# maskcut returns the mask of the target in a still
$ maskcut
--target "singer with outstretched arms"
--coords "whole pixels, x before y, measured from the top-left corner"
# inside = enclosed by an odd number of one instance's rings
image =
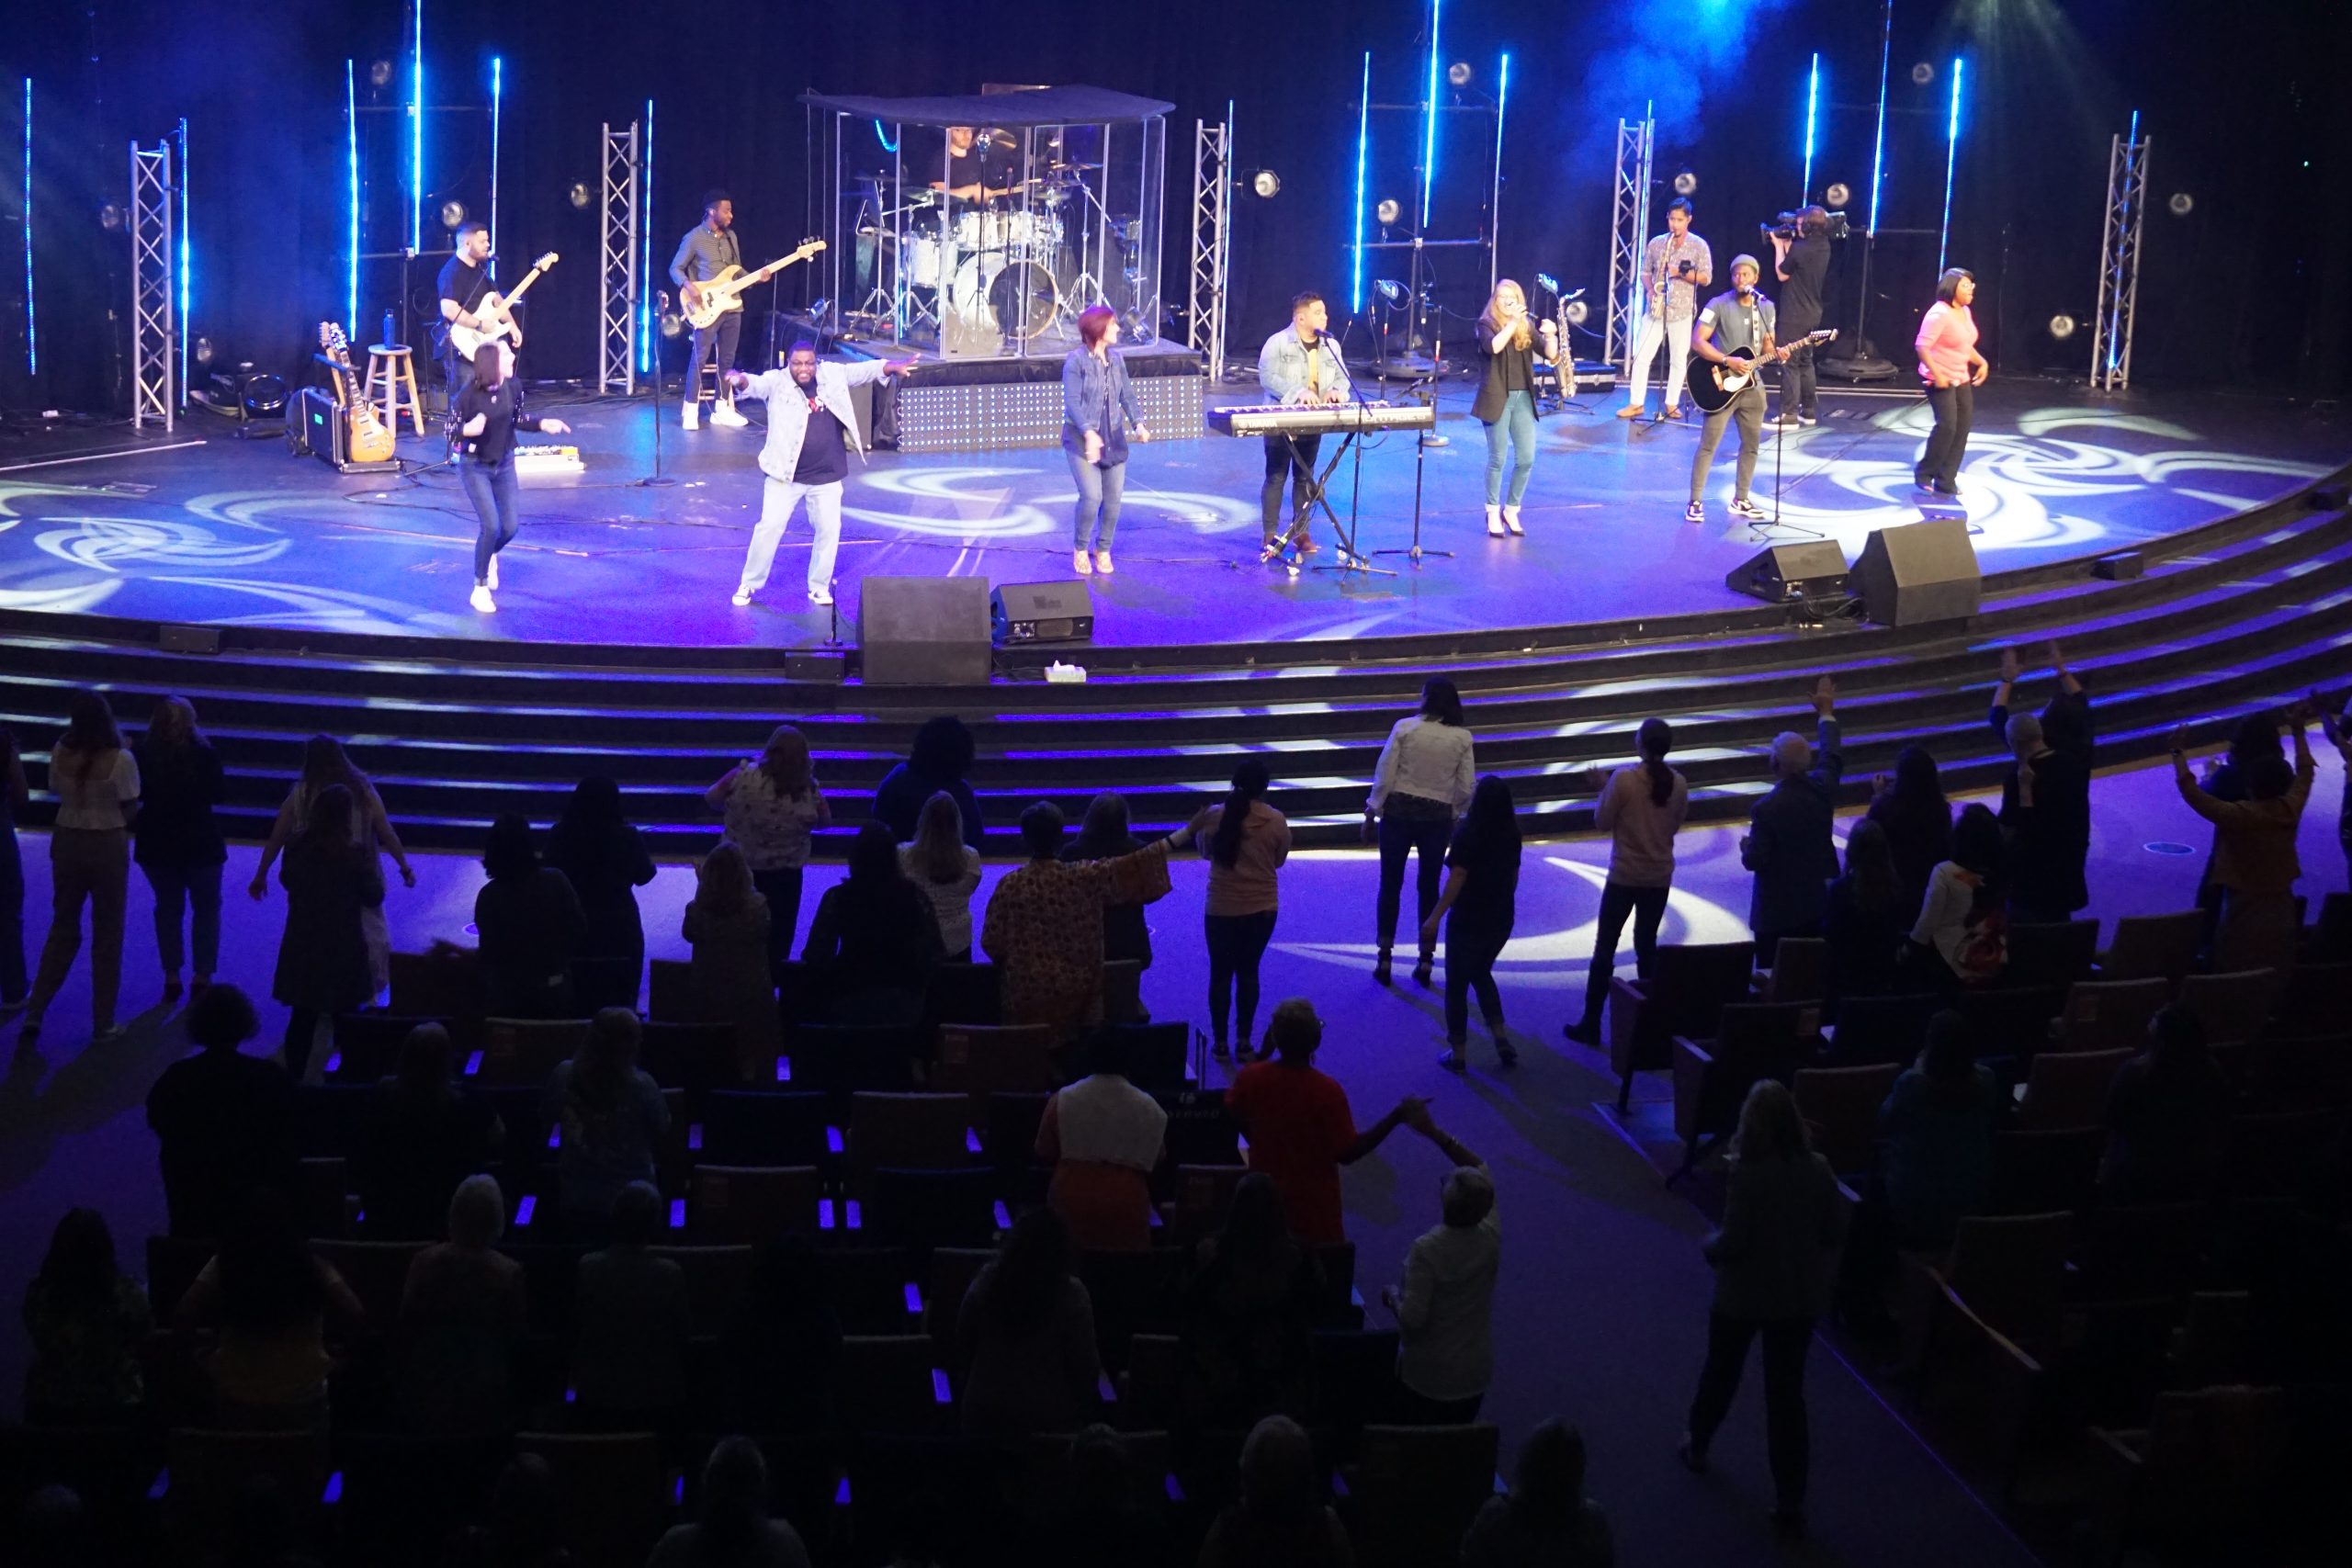
[[[1266,340],[1258,361],[1261,385],[1270,401],[1297,405],[1346,404],[1352,391],[1337,344],[1328,336],[1328,310],[1320,296],[1309,290],[1294,298],[1291,324]],[[1266,467],[1261,499],[1262,552],[1268,559],[1280,551],[1284,538],[1280,527],[1283,495],[1286,480],[1292,488],[1292,526],[1289,536],[1303,557],[1319,549],[1310,536],[1311,513],[1317,499],[1315,464],[1320,443],[1319,434],[1265,436]]]

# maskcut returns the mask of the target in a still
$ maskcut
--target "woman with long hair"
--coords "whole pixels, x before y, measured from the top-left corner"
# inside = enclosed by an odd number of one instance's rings
[[[1785,1529],[1802,1531],[1809,1466],[1809,1433],[1803,1385],[1804,1359],[1831,1280],[1834,1259],[1844,1234],[1847,1213],[1828,1163],[1810,1148],[1805,1125],[1788,1087],[1770,1078],[1755,1084],[1744,1103],[1735,1138],[1724,1222],[1703,1247],[1715,1275],[1706,1356],[1679,1456],[1696,1473],[1707,1470],[1709,1448],[1736,1393],[1750,1342],[1762,1335],[1769,1458],[1778,1498],[1772,1517]]]
[[[1844,874],[1830,885],[1823,926],[1830,963],[1829,998],[1883,994],[1890,987],[1917,905],[1906,905],[1886,829],[1881,822],[1866,819],[1855,825],[1849,837]]]
[[[1937,864],[1951,857],[1952,813],[1933,756],[1923,745],[1906,744],[1898,754],[1893,774],[1875,781],[1867,819],[1881,824],[1886,834],[1905,910],[1917,912]]]
[[[1957,482],[1973,422],[1973,390],[1986,380],[1990,367],[1977,348],[1978,332],[1971,311],[1976,286],[1973,272],[1954,266],[1939,275],[1935,303],[1925,313],[1915,341],[1920,377],[1932,414],[1933,427],[1915,468],[1915,488],[1939,495],[1955,498],[1960,492]]]
[[[639,829],[626,818],[618,785],[608,776],[592,775],[581,780],[550,831],[546,861],[568,879],[581,904],[586,926],[575,964],[575,1005],[585,1014],[608,1005],[635,1007],[639,999],[644,967],[644,933],[635,889],[652,882],[657,870]]]
[[[1531,478],[1536,451],[1534,364],[1554,362],[1560,351],[1555,324],[1548,317],[1540,322],[1540,333],[1529,314],[1523,289],[1514,279],[1500,278],[1476,323],[1484,375],[1471,412],[1484,424],[1487,443],[1486,501],[1487,533],[1491,537],[1521,536],[1521,506]],[[1503,490],[1506,446],[1511,457],[1508,496]]]
[[[1443,676],[1426,680],[1418,711],[1395,724],[1379,757],[1365,811],[1363,838],[1379,845],[1380,874],[1375,912],[1378,950],[1374,971],[1376,984],[1390,984],[1391,959],[1408,857],[1416,857],[1417,924],[1427,921],[1439,897],[1443,859],[1458,815],[1469,803],[1476,778],[1473,740],[1455,683]],[[1426,987],[1431,980],[1434,945],[1422,942],[1414,972],[1415,982]]]
[[[1595,942],[1580,1019],[1564,1030],[1568,1039],[1597,1046],[1621,935],[1629,916],[1633,919],[1637,973],[1646,978],[1654,958],[1658,931],[1670,897],[1675,864],[1674,840],[1688,813],[1688,781],[1665,761],[1672,744],[1672,729],[1665,720],[1646,718],[1635,733],[1640,761],[1610,774],[1600,789],[1595,805],[1595,826],[1611,833],[1611,861],[1596,920]]]
[[[164,999],[168,1006],[183,996],[183,912],[187,912],[193,948],[193,986],[199,991],[209,985],[217,965],[220,942],[220,870],[226,857],[225,844],[212,812],[222,797],[222,767],[218,756],[198,729],[194,707],[179,696],[165,696],[153,705],[145,733],[132,750],[142,784],[141,811],[133,828],[133,858],[146,876],[154,897],[153,925],[164,980]]]
[[[176,1326],[184,1330],[216,1328],[219,1338],[207,1368],[219,1406],[215,1419],[228,1427],[325,1427],[330,1332],[347,1333],[364,1321],[364,1310],[337,1270],[311,1253],[284,1197],[266,1188],[253,1193],[174,1311]]]
[[[52,918],[18,1035],[20,1050],[36,1043],[48,1006],[61,987],[80,949],[83,906],[90,908],[93,1039],[105,1042],[121,1034],[114,1016],[119,993],[131,829],[139,812],[141,784],[137,762],[124,747],[112,712],[99,692],[84,688],[71,698],[68,726],[51,748],[49,784],[59,803],[51,839]]]
[[[1587,1447],[1579,1429],[1555,1416],[1540,1423],[1522,1444],[1509,1494],[1489,1498],[1481,1507],[1463,1542],[1462,1568],[1527,1568],[1534,1563],[1555,1568],[1609,1568],[1615,1562],[1611,1532],[1601,1508],[1586,1495]]]
[[[765,898],[757,890],[740,846],[722,840],[698,867],[696,892],[684,910],[682,935],[690,945],[689,1005],[695,1020],[733,1025],[739,1072],[748,1081],[756,1082],[763,1064],[772,1064],[780,1047],[779,1018],[768,943],[770,913]]]
[[[826,1013],[836,1022],[879,1025],[911,1024],[921,1017],[931,976],[944,953],[942,932],[929,899],[901,871],[898,848],[886,825],[867,822],[852,840],[844,880],[825,890],[813,915],[803,957],[826,999]]]
[[[1482,775],[1447,855],[1448,877],[1437,907],[1422,925],[1422,941],[1433,941],[1441,918],[1446,917],[1446,1008],[1448,1047],[1439,1065],[1455,1072],[1465,1068],[1468,994],[1474,989],[1502,1066],[1516,1066],[1519,1053],[1506,1035],[1500,996],[1492,973],[1515,923],[1515,897],[1523,845],[1510,786],[1498,774]]]
[[[1969,1022],[1964,1015],[1948,1009],[1929,1018],[1926,1043],[1911,1067],[1900,1075],[1881,1111],[1881,1185],[1899,1247],[1931,1251],[1948,1247],[1961,1217],[1980,1211],[1989,1188],[1996,1134],[2002,1108],[2000,1088],[1991,1068],[1976,1061]]]
[[[1077,321],[1082,345],[1066,355],[1062,375],[1064,407],[1061,442],[1077,491],[1072,567],[1079,576],[1113,572],[1112,545],[1119,519],[1130,431],[1135,441],[1148,441],[1140,405],[1123,359],[1112,352],[1121,334],[1115,311],[1099,303],[1081,311]]]
[[[1274,1413],[1304,1416],[1312,1401],[1312,1345],[1325,1280],[1316,1255],[1294,1236],[1275,1179],[1264,1171],[1252,1171],[1237,1184],[1223,1227],[1197,1246],[1185,1288],[1180,1348],[1181,1407],[1185,1423],[1196,1428],[1231,1430]]]
[[[2006,961],[2007,898],[2003,869],[2006,852],[1999,821],[1984,803],[1970,803],[1954,824],[1951,857],[1936,867],[1911,934],[1907,955],[1937,989],[1947,989],[1964,984],[1983,984],[1997,977]]]
[[[77,1206],[59,1221],[40,1269],[27,1289],[22,1315],[34,1351],[24,1386],[27,1417],[34,1425],[98,1425],[130,1418],[143,1402],[142,1354],[154,1327],[146,1291],[120,1270],[110,1229],[97,1210]]]
[[[790,956],[813,832],[831,821],[830,807],[814,773],[810,750],[804,733],[788,724],[775,727],[759,760],[741,762],[706,791],[706,803],[724,818],[724,839],[739,847],[770,912],[769,952],[772,967],[783,964]]]
[[[1199,840],[1210,863],[1204,916],[1214,1055],[1230,1060],[1229,1038],[1247,1058],[1260,995],[1260,964],[1274,930],[1278,912],[1277,874],[1291,848],[1291,830],[1284,816],[1262,799],[1271,783],[1270,773],[1262,760],[1250,756],[1236,768],[1229,794],[1204,828]]]
[[[481,974],[490,1016],[526,1019],[561,1019],[578,1017],[582,1010],[574,998],[572,969],[586,936],[586,919],[579,897],[563,872],[541,861],[530,823],[519,814],[506,813],[492,822],[481,862],[488,881],[477,893],[474,912]]]
[[[541,1121],[560,1130],[558,1171],[559,1204],[566,1230],[579,1239],[599,1239],[610,1220],[615,1203],[624,1187],[655,1181],[654,1148],[669,1124],[669,1108],[654,1080],[637,1066],[643,1027],[634,1011],[610,1007],[596,1014],[575,1056],[557,1065],[541,1097]]]
[[[417,879],[379,792],[334,738],[320,733],[306,741],[300,774],[278,809],[248,893],[256,903],[266,898],[270,869],[288,843],[305,827],[312,800],[324,789],[337,784],[349,791],[355,806],[351,831],[355,844],[368,845],[393,859],[403,886],[413,889]],[[385,912],[379,904],[366,911],[363,919],[376,994],[389,987],[390,942]]]
[[[913,840],[897,850],[902,874],[925,894],[937,919],[946,963],[969,963],[972,942],[972,919],[969,902],[982,877],[979,854],[962,840],[960,809],[953,795],[939,791],[924,804]]]
[[[353,795],[340,785],[328,785],[312,802],[302,831],[287,846],[279,874],[288,895],[287,919],[273,983],[272,997],[290,1008],[284,1044],[284,1061],[288,1076],[299,1084],[303,1078],[320,1021],[363,1006],[376,994],[362,913],[384,899],[383,877],[374,852],[352,841]]]
[[[1144,841],[1133,833],[1130,807],[1124,795],[1103,791],[1091,802],[1075,838],[1058,851],[1064,863],[1113,860],[1144,849]],[[1102,909],[1102,955],[1104,962],[1135,961],[1148,970],[1153,958],[1145,904],[1140,902],[1106,903]]]
[[[1091,1299],[1072,1272],[1073,1253],[1068,1226],[1051,1208],[1033,1208],[1022,1213],[1007,1234],[996,1258],[984,1268],[967,1291],[956,1314],[956,1349],[965,1368],[962,1415],[967,1434],[1016,1437],[1073,1432],[1091,1419],[1101,1371]]]
[[[450,408],[459,482],[477,515],[479,526],[473,558],[475,581],[469,603],[477,613],[495,613],[492,592],[499,587],[498,553],[510,545],[519,530],[514,433],[517,430],[560,434],[571,429],[560,418],[530,416],[523,412],[521,386],[511,375],[510,350],[501,342],[479,347],[473,358],[474,377]]]
[[[806,1568],[809,1559],[806,1545],[789,1522],[770,1517],[767,1505],[770,1472],[759,1444],[751,1438],[729,1435],[716,1443],[703,1468],[695,1521],[672,1528],[657,1543],[647,1560],[647,1568]]]

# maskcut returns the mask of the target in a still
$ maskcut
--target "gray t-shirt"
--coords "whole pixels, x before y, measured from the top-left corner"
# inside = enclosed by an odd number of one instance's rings
[[[689,281],[698,283],[711,281],[728,265],[741,265],[740,245],[733,229],[713,231],[707,222],[698,224],[683,238],[670,268],[673,281],[682,288]]]
[[[1775,333],[1777,318],[1773,302],[1759,290],[1753,291],[1744,305],[1735,291],[1728,290],[1709,300],[1698,318],[1698,324],[1711,328],[1710,342],[1726,353],[1737,348],[1754,354],[1762,337]]]
[[[1645,247],[1643,275],[1648,309],[1657,309],[1661,273],[1668,277],[1664,312],[1666,320],[1679,321],[1692,318],[1696,306],[1695,285],[1683,279],[1678,266],[1681,261],[1690,261],[1692,276],[1713,276],[1712,257],[1708,243],[1694,233],[1687,232],[1678,241],[1669,233],[1654,236]]]

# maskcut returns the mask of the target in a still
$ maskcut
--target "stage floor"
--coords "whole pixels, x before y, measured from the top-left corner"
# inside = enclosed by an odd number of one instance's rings
[[[729,602],[760,502],[759,429],[662,433],[669,489],[635,486],[653,467],[652,411],[643,400],[580,401],[542,391],[533,406],[570,421],[585,474],[525,481],[521,538],[505,553],[496,615],[468,608],[474,520],[448,468],[405,476],[342,476],[276,442],[230,440],[225,422],[198,412],[170,438],[133,439],[127,428],[0,437],[0,608],[95,614],[180,623],[576,643],[783,648],[824,642],[835,624],[803,597],[807,524],[796,521],[761,604],[737,610]],[[1722,580],[1758,547],[1750,529],[1725,515],[1736,436],[1716,462],[1705,525],[1681,521],[1697,423],[1623,423],[1611,399],[1544,419],[1522,540],[1490,541],[1482,533],[1484,438],[1459,382],[1442,393],[1439,434],[1451,439],[1425,455],[1420,536],[1440,557],[1376,556],[1390,577],[1259,565],[1260,444],[1213,435],[1136,448],[1112,578],[1093,580],[1098,645],[1154,646],[1355,638],[1682,614],[1744,605]],[[1987,572],[2104,549],[2188,528],[2296,489],[2352,454],[2352,419],[2284,403],[2201,395],[2095,399],[2081,389],[2030,379],[1995,382],[1981,393],[1962,499]],[[845,638],[865,575],[967,575],[1004,582],[1068,579],[1073,487],[1061,453],[873,457],[850,479],[836,588]],[[1854,557],[1871,531],[1926,516],[1908,482],[1928,412],[1916,397],[1829,391],[1820,425],[1767,438],[1755,493],[1791,524],[1826,534]],[[1371,551],[1409,544],[1417,466],[1412,440],[1392,435],[1369,444],[1362,461],[1359,545]],[[1351,462],[1333,476],[1334,506],[1348,515]],[[410,436],[401,455],[429,463],[439,443]],[[1256,401],[1247,385],[1212,389],[1213,402]]]

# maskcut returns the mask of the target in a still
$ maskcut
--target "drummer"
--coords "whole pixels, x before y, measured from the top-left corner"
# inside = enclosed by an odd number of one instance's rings
[[[930,188],[964,200],[997,199],[1012,194],[1010,164],[994,156],[993,146],[978,141],[976,128],[968,126],[951,126],[946,129],[945,178],[929,181]]]

